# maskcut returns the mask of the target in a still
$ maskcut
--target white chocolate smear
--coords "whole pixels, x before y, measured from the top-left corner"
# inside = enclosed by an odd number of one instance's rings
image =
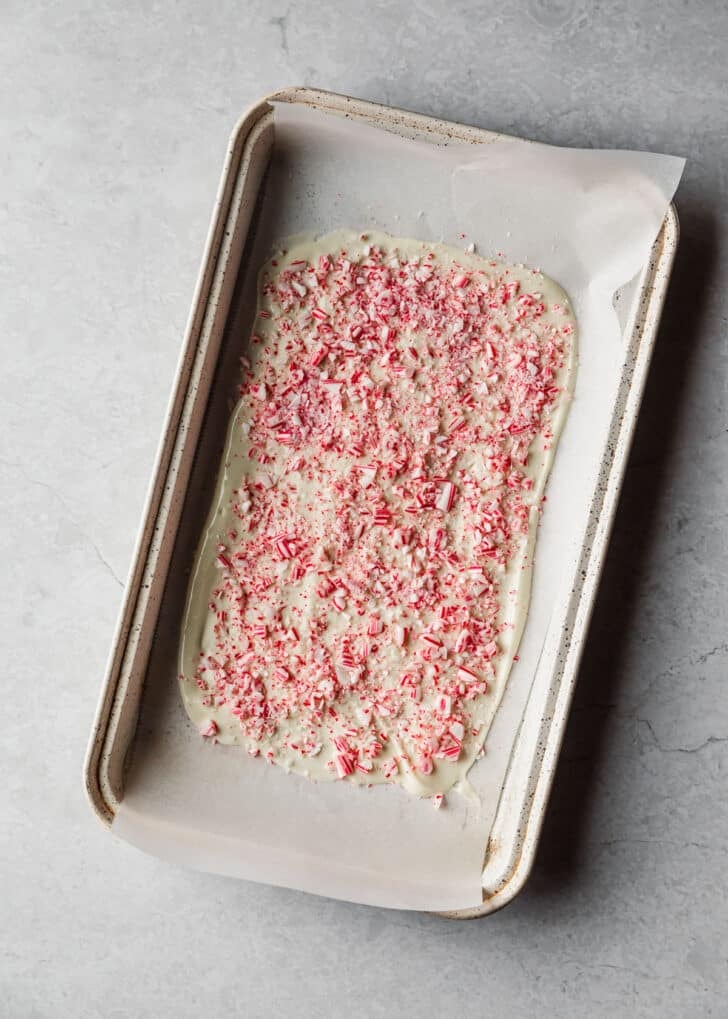
[[[260,270],[258,313],[211,512],[193,569],[180,648],[180,685],[187,713],[203,735],[231,745],[236,743],[282,767],[316,780],[338,779],[359,784],[396,782],[415,795],[439,797],[462,779],[479,755],[510,671],[527,614],[534,544],[544,488],[573,388],[576,368],[576,331],[568,300],[557,284],[531,269],[506,265],[449,247],[342,230],[324,237],[299,239]]]

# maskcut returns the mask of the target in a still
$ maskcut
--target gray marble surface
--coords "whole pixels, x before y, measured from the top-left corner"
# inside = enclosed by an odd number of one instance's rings
[[[304,1016],[728,1016],[728,911],[726,903],[728,704],[726,372],[728,195],[726,121],[728,12],[722,3],[588,3],[578,0],[501,3],[265,0],[247,3],[33,3],[5,0],[0,11],[0,161],[0,344],[2,626],[6,706],[2,735],[1,1013],[10,1017]],[[116,841],[95,822],[82,796],[81,765],[190,301],[227,137],[238,113],[259,95],[285,84],[311,84],[556,143],[645,148],[684,154],[690,162],[678,197],[682,242],[535,873],[526,890],[507,910],[485,921],[457,925],[423,915],[390,913],[174,869]]]

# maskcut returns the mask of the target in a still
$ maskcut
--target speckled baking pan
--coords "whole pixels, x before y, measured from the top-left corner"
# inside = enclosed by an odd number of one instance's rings
[[[183,511],[241,266],[249,256],[247,244],[274,139],[274,113],[271,101],[300,104],[346,116],[353,121],[386,127],[390,132],[440,143],[457,140],[477,146],[493,139],[493,133],[327,93],[292,88],[257,104],[238,122],[231,139],[164,431],[85,765],[85,784],[94,810],[105,823],[110,825],[124,796],[125,764],[134,741],[147,671]],[[463,918],[488,914],[509,902],[523,886],[532,865],[566,721],[581,654],[616,506],[678,239],[678,222],[671,205],[648,262],[638,280],[618,294],[627,355],[590,510],[590,522],[570,595],[560,607],[560,644],[550,648],[549,687],[530,694],[509,765],[484,858],[482,903],[470,910],[446,914]]]

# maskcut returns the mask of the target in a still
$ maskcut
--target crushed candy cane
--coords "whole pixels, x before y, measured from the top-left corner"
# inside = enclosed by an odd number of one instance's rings
[[[209,587],[192,591],[190,604],[207,613],[203,635],[183,663],[182,687],[188,709],[194,700],[201,735],[228,741],[232,721],[251,754],[313,777],[369,783],[394,780],[441,807],[445,793],[479,756],[495,703],[515,650],[507,599],[517,590],[529,534],[538,521],[548,458],[557,435],[555,416],[567,399],[576,331],[563,292],[535,272],[444,249],[351,235],[351,244],[279,255],[263,269],[253,344],[246,360],[226,467],[233,488],[220,488],[219,531],[210,550]]]

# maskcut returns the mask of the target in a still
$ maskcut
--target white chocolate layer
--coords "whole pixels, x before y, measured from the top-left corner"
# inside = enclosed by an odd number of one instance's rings
[[[180,651],[181,692],[190,719],[199,728],[227,744],[241,743],[279,765],[318,781],[343,777],[360,785],[393,780],[420,797],[442,793],[461,781],[479,754],[507,680],[526,620],[540,503],[573,388],[576,368],[576,337],[567,297],[554,282],[528,268],[502,265],[446,246],[343,231],[319,239],[303,238],[262,267],[260,280],[258,314],[254,332],[261,342],[251,345],[251,375],[232,418],[210,516],[197,554],[189,590]],[[548,335],[570,328],[554,383],[560,390],[531,442],[523,475],[532,487],[519,493],[527,512],[527,529],[512,543],[504,570],[481,555],[472,528],[473,507],[506,490],[480,444],[462,449],[449,468],[457,496],[449,509],[444,481],[435,507],[407,523],[422,530],[443,529],[447,546],[461,563],[476,562],[497,597],[496,629],[498,650],[486,675],[480,656],[478,676],[488,683],[488,691],[462,704],[464,732],[459,741],[460,715],[452,724],[455,741],[462,743],[457,757],[439,756],[433,746],[430,772],[421,764],[421,720],[429,712],[444,747],[438,699],[458,669],[469,670],[473,652],[457,652],[449,637],[431,660],[421,657],[422,638],[440,633],[436,614],[378,597],[374,573],[363,620],[347,595],[320,595],[321,570],[313,567],[294,583],[289,581],[299,548],[276,545],[255,564],[273,583],[258,597],[245,587],[251,572],[251,547],[269,548],[252,518],[271,496],[252,491],[262,481],[286,520],[315,541],[306,543],[306,559],[327,570],[327,545],[341,527],[341,512],[330,484],[359,470],[365,499],[373,493],[395,512],[401,505],[402,476],[387,477],[382,465],[371,474],[370,449],[357,454],[316,450],[317,474],[308,471],[307,446],[290,448],[290,407],[282,415],[278,442],[268,437],[265,465],[250,457],[259,407],[271,396],[264,380],[272,368],[280,379],[291,370],[290,355],[281,339],[281,322],[304,336],[314,361],[319,338],[309,308],[282,312],[269,288],[299,262],[315,265],[320,256],[346,251],[350,263],[366,265],[374,248],[401,265],[418,260],[438,275],[458,268],[470,281],[512,280],[523,295],[535,291],[545,310],[534,323],[534,346]],[[208,672],[199,674],[199,662],[212,658],[219,663],[221,647],[249,656],[262,696],[277,704],[274,668],[281,663],[280,643],[292,630],[290,676],[307,675],[316,654],[335,664],[337,687],[317,724],[308,710],[282,712],[272,730],[254,737],[230,709],[236,698],[216,692]],[[410,419],[428,417],[438,360],[430,337],[399,322],[396,342],[397,358],[411,356],[416,367],[399,375],[373,357],[365,366],[373,387],[387,394],[382,407],[413,408],[382,428],[400,428],[411,444],[430,450],[438,464],[446,444],[440,437],[458,412],[452,407],[434,407],[440,431],[420,437],[408,433]],[[381,557],[382,569],[417,583],[427,554],[422,540],[419,553],[370,527],[333,567],[332,576],[339,579],[358,569],[356,556]],[[373,768],[341,775],[340,749],[333,743],[332,732],[361,745],[368,729],[386,737],[376,756],[344,752],[343,757]],[[352,668],[341,665],[341,648],[348,635],[367,646],[361,628],[372,615],[381,622],[382,632],[370,635],[376,652]],[[492,313],[493,324],[503,326],[502,363],[523,327],[510,321],[516,299]],[[468,420],[487,430],[503,414],[489,402],[488,382],[482,382],[482,403],[465,411]],[[404,702],[394,697],[410,669],[420,675],[417,700]],[[341,415],[365,413],[353,393],[341,396],[331,385]],[[485,348],[467,362],[473,378],[487,378],[490,368]],[[221,663],[223,690],[233,688],[233,667]],[[335,381],[338,369],[324,359],[315,370]],[[275,633],[278,650],[268,659],[259,647]],[[338,309],[325,296],[318,307],[333,322]],[[223,592],[218,554],[231,565]],[[239,551],[245,561],[238,580],[232,554]],[[461,592],[442,599],[446,608],[464,600]],[[404,648],[397,643],[398,626],[410,630]],[[330,707],[334,706],[341,724],[332,727]],[[252,631],[256,625],[268,631],[259,641]],[[395,717],[385,714],[391,701],[399,711]],[[346,737],[347,723],[359,731],[356,737]],[[311,289],[300,283],[302,302]]]

